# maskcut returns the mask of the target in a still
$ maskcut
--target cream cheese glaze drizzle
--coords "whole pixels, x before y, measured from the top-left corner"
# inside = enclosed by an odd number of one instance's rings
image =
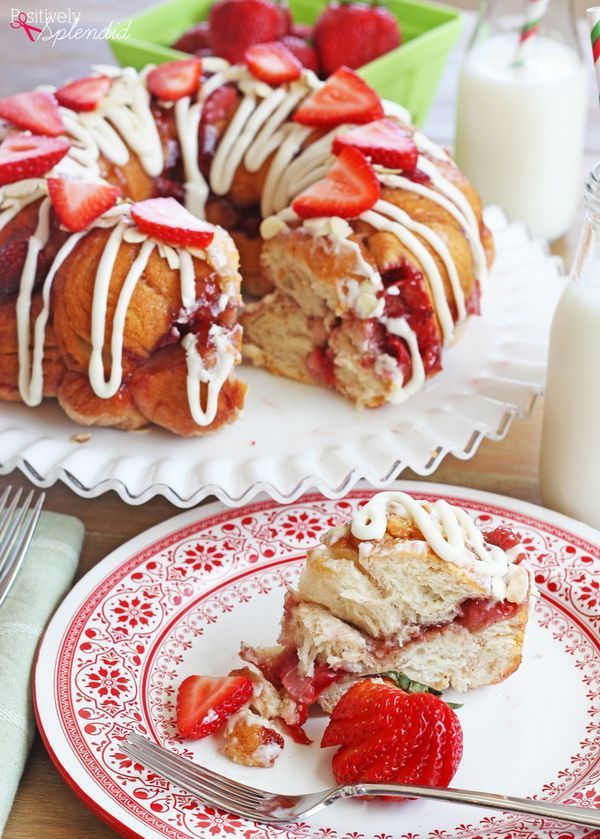
[[[390,491],[376,494],[354,515],[351,524],[351,532],[359,541],[370,541],[382,539],[386,532],[388,515],[393,513],[411,520],[420,531],[431,550],[442,559],[455,564],[473,568],[489,581],[492,597],[496,600],[508,599],[514,602],[524,602],[529,590],[529,574],[526,564],[515,565],[513,561],[517,553],[508,553],[498,546],[487,544],[482,533],[466,511],[441,499],[432,503],[416,499],[404,492]]]
[[[146,267],[151,254],[156,249],[180,275],[182,314],[192,312],[196,302],[194,269],[192,256],[208,260],[216,270],[225,271],[220,250],[223,246],[223,232],[217,228],[214,247],[210,245],[207,252],[172,247],[147,236],[132,225],[127,204],[120,204],[97,219],[93,227],[113,228],[103,252],[95,275],[91,320],[91,352],[89,366],[89,380],[94,393],[101,398],[110,398],[118,392],[123,380],[122,356],[125,324],[128,308],[137,283]],[[42,308],[37,316],[31,333],[31,308],[39,254],[48,242],[50,226],[50,199],[45,196],[45,183],[40,179],[0,189],[0,230],[14,218],[23,207],[41,198],[36,228],[29,240],[16,306],[19,367],[19,391],[22,399],[29,406],[39,405],[43,398],[43,369],[45,332],[50,312],[51,289],[58,270],[88,231],[70,235],[57,253],[46,275],[42,290]],[[181,342],[185,351],[187,367],[187,390],[190,412],[195,422],[202,426],[210,425],[217,414],[219,393],[239,356],[230,331],[214,324],[209,333],[210,345],[208,355],[212,362],[206,365],[197,349],[195,336],[190,333]],[[114,312],[110,350],[111,370],[107,381],[104,371],[106,316],[110,283],[119,250],[123,241],[141,245],[139,251],[122,285]],[[219,302],[221,312],[228,304],[234,289],[225,287]],[[201,382],[206,385],[206,407],[202,408]],[[221,275],[221,281],[226,283],[227,277]]]
[[[220,59],[203,59],[203,68],[210,73],[195,97],[185,97],[174,103],[158,102],[165,108],[172,107],[185,176],[185,206],[202,218],[209,191],[226,196],[241,163],[250,172],[258,172],[271,155],[261,195],[261,211],[265,220],[261,230],[286,229],[299,221],[289,204],[298,193],[326,175],[334,159],[331,150],[333,137],[353,127],[341,124],[303,149],[312,129],[290,121],[292,113],[309,93],[322,84],[312,72],[305,70],[298,81],[273,88],[254,78],[244,66],[229,66]],[[55,168],[56,175],[99,179],[101,157],[116,165],[126,165],[133,150],[147,174],[155,178],[164,168],[164,154],[145,80],[149,68],[139,75],[132,68],[96,67],[96,73],[112,76],[112,87],[94,111],[80,114],[61,106],[61,113],[71,145],[70,151]],[[111,343],[112,367],[107,381],[103,366],[106,302],[110,277],[121,240],[133,241],[134,233],[128,220],[116,218],[96,278],[92,324],[92,351],[88,373],[95,394],[110,399],[122,384],[123,330],[130,298],[153,250],[158,246],[172,268],[180,269],[183,313],[191,312],[195,303],[192,255],[187,251],[137,237],[141,247],[122,288],[115,312]],[[385,318],[381,292],[383,285],[380,274],[364,256],[359,244],[351,240],[352,226],[340,219],[321,219],[301,224],[309,234],[328,240],[334,249],[347,250],[355,257],[352,277],[342,278],[337,286],[340,303],[361,318],[377,318],[391,334],[404,338],[412,359],[411,379],[405,382],[394,358],[381,353],[375,370],[394,380],[390,401],[402,402],[424,385],[426,377],[416,335],[406,318]],[[466,318],[466,303],[454,259],[442,237],[393,204],[382,200],[360,218],[376,229],[392,231],[420,263],[429,286],[446,345],[456,329],[438,265],[423,241],[427,243],[445,269],[452,289],[458,322]],[[38,226],[29,243],[18,302],[19,388],[26,404],[38,404],[43,394],[43,336],[49,313],[50,291],[55,274],[83,234],[72,235],[58,253],[43,286],[43,308],[35,323],[33,353],[30,359],[29,316],[38,255],[48,239],[48,199],[40,207]],[[399,172],[375,166],[381,185],[410,191],[437,203],[458,222],[470,246],[476,278],[483,280],[487,270],[477,219],[466,197],[440,170],[434,161],[451,162],[445,151],[418,131],[412,136],[420,152],[418,166],[430,179],[429,185],[414,182]],[[209,424],[216,415],[216,394],[232,368],[236,351],[226,351],[223,337],[218,330],[211,337],[216,354],[215,368],[205,369],[190,336],[183,341],[188,367],[188,401],[196,423]],[[206,180],[198,166],[198,129],[205,101],[220,86],[235,82],[243,97],[219,143]],[[46,194],[43,179],[27,190],[16,184],[12,198],[8,187],[0,191],[0,229],[11,221],[23,207]],[[398,104],[384,102],[384,111],[409,125],[411,116]],[[199,397],[201,381],[209,385],[206,411],[201,409]],[[218,258],[215,242],[213,261]]]

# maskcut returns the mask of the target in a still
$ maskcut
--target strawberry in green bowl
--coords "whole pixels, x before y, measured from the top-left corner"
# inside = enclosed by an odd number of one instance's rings
[[[425,119],[448,54],[459,36],[461,24],[460,13],[453,9],[425,0],[387,0],[385,6],[371,6],[364,3],[327,3],[322,0],[288,0],[288,4],[267,0],[170,0],[132,18],[123,25],[114,27],[110,45],[119,63],[140,69],[149,63],[158,63],[184,58],[186,53],[202,57],[221,54],[228,60],[241,60],[247,47],[257,43],[280,41],[306,67],[325,77],[341,62],[354,68],[381,97],[400,103],[410,111],[416,124],[421,124]]]

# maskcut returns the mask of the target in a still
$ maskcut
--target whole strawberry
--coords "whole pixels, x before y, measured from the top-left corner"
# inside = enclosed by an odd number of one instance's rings
[[[289,32],[290,20],[287,5],[281,5],[271,0],[218,0],[211,8],[209,15],[210,41],[215,54],[233,63],[243,62],[245,52],[251,45],[276,41]]]
[[[339,749],[332,757],[332,770],[338,784],[354,784],[360,782],[422,784],[448,787],[461,760],[463,744],[462,731],[457,715],[437,694],[425,692],[408,692],[397,686],[405,680],[409,685],[409,691],[417,689],[427,690],[426,686],[414,684],[400,674],[388,674],[395,677],[397,681],[370,678],[359,681],[346,692],[335,707],[321,742],[322,747],[340,745]]]
[[[361,3],[343,3],[333,2],[328,5],[319,17],[314,30],[314,40],[323,73],[328,76],[343,64],[356,69],[399,46],[403,39],[395,16],[387,8]]]
[[[318,74],[318,57],[315,48],[305,40],[293,35],[286,35],[281,39],[281,43],[285,45],[290,52],[299,60],[304,67]]]

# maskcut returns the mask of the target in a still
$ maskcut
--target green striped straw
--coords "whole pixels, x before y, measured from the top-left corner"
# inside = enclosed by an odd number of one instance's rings
[[[587,9],[587,14],[591,36],[592,51],[598,90],[600,96],[600,6]]]
[[[547,10],[549,4],[549,0],[528,0],[527,5],[525,20],[520,32],[519,42],[515,59],[514,64],[518,65],[522,63],[527,46],[537,35],[539,31],[541,22]]]

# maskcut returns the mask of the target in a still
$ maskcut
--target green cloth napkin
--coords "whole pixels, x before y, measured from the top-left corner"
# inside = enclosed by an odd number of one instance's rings
[[[72,517],[44,512],[41,516],[26,558],[8,597],[0,608],[0,837],[11,808],[35,730],[32,696],[32,668],[38,643],[50,617],[71,586],[77,566],[85,529],[80,521]]]

